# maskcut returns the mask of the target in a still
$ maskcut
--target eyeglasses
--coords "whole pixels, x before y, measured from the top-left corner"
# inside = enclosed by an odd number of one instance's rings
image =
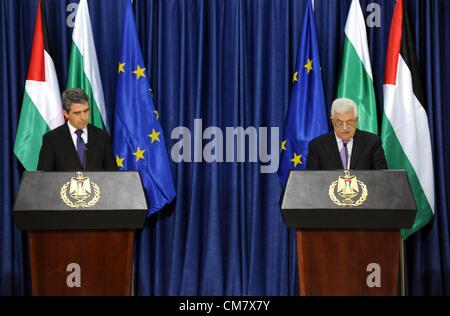
[[[338,127],[341,128],[345,126],[343,125],[347,125],[349,127],[354,127],[356,125],[357,121],[358,120],[351,119],[347,121],[343,121],[335,119],[333,119],[334,124]]]

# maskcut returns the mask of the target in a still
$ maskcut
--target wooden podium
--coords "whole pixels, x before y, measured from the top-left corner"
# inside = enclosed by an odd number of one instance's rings
[[[297,247],[300,284],[300,295],[398,295],[400,240],[400,229],[411,227],[416,213],[415,203],[412,196],[406,172],[394,170],[378,171],[352,171],[348,173],[341,171],[291,171],[282,199],[281,206],[284,220],[287,226],[297,228]]]
[[[13,211],[16,224],[21,230],[28,230],[33,295],[131,295],[132,282],[134,230],[143,227],[147,206],[139,174],[135,172],[25,172],[23,176]]]

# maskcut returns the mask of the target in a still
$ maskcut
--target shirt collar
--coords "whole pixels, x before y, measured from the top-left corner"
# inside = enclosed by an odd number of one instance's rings
[[[334,133],[335,137],[338,144],[339,146],[339,144],[343,144],[342,138],[341,140],[337,135],[335,131]],[[352,144],[354,139],[354,137],[350,140],[349,140],[347,144]]]
[[[70,124],[70,121],[67,121],[68,126],[69,128],[70,134],[75,134],[75,132],[77,129]],[[86,127],[82,129],[84,134],[88,135],[87,134],[87,127]]]

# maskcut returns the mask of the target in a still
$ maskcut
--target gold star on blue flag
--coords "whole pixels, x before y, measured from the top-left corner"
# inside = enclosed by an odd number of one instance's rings
[[[291,90],[288,110],[286,116],[282,141],[280,161],[278,172],[283,187],[286,183],[290,170],[304,170],[306,167],[306,158],[308,154],[308,147],[309,141],[318,136],[325,133],[329,130],[322,83],[322,77],[320,65],[319,51],[314,12],[312,8],[311,0],[308,0],[302,25],[296,67],[293,72],[294,73],[293,84]]]
[[[125,8],[121,50],[117,84],[113,147],[119,170],[139,170],[148,201],[148,215],[153,214],[172,201],[175,196],[175,190],[162,128],[155,114],[155,109],[148,81],[150,74],[144,74],[145,69],[137,34],[135,22],[130,1],[128,1]],[[124,71],[121,65],[125,65],[135,71]]]

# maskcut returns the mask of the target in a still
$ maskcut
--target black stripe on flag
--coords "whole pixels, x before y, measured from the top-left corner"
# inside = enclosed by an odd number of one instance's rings
[[[416,55],[414,39],[412,32],[411,23],[410,21],[406,4],[405,0],[403,2],[403,13],[402,36],[400,54],[410,70],[412,76],[413,90],[414,94],[422,106],[426,111],[425,102],[425,96],[420,75],[420,71]]]
[[[46,1],[45,0],[41,0],[41,15],[42,27],[44,42],[44,48],[47,53],[51,56],[53,56],[49,42],[48,35],[48,31],[47,27],[45,9],[45,5]]]

